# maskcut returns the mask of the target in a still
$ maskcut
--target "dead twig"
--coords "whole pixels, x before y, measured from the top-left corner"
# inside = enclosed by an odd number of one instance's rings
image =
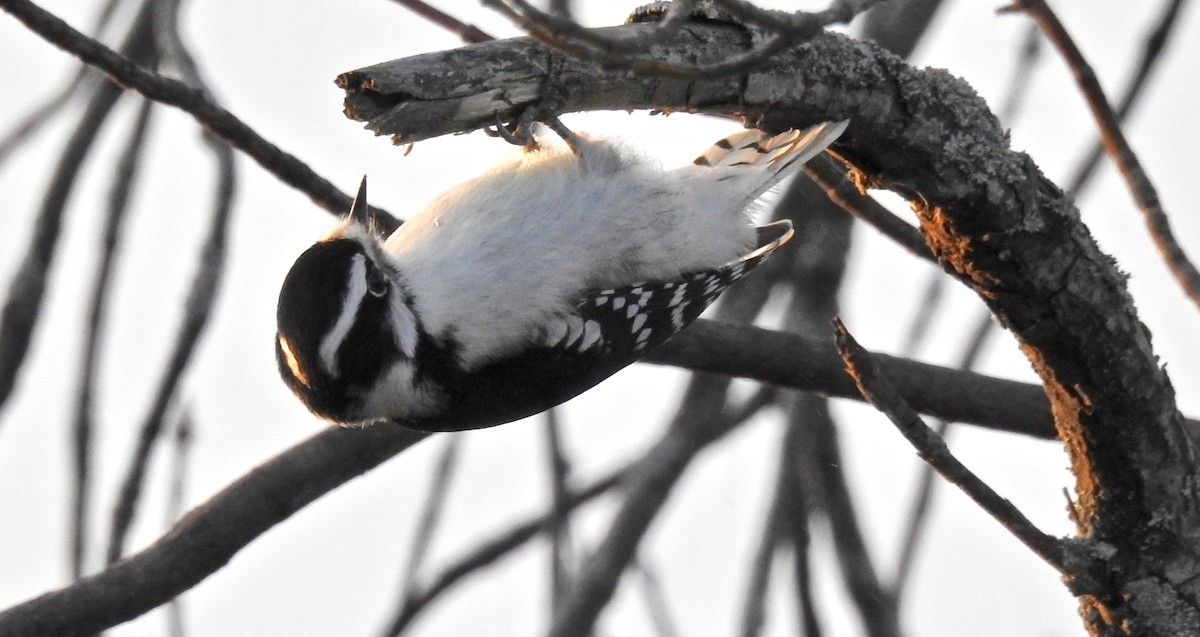
[[[132,188],[141,164],[153,105],[151,100],[143,100],[129,138],[115,168],[101,237],[100,254],[95,268],[79,369],[79,376],[72,426],[74,464],[70,542],[72,575],[77,580],[84,571],[87,523],[90,513],[92,464],[93,400],[109,293],[112,286],[112,277]]]
[[[465,23],[433,6],[421,0],[392,0],[425,19],[460,36],[465,43],[471,44],[493,40],[495,38],[474,25]]]
[[[452,561],[446,566],[424,586],[407,590],[405,597],[383,633],[384,637],[395,637],[403,633],[415,618],[445,592],[467,576],[480,570],[505,556],[540,534],[549,532],[554,523],[554,513],[550,512],[518,524]],[[569,512],[620,485],[628,476],[634,465],[627,465],[602,477],[586,487],[570,494],[565,507]]]
[[[50,271],[56,256],[64,212],[83,165],[101,130],[123,92],[116,85],[106,82],[96,86],[80,119],[67,142],[52,175],[51,180],[34,223],[34,234],[9,288],[0,316],[0,408],[6,403],[14,388],[39,319]],[[155,55],[150,35],[151,10],[143,6],[121,48],[129,64],[151,61]],[[114,56],[121,57],[118,53],[105,49]]]
[[[237,179],[235,162],[230,146],[205,130],[203,140],[213,155],[217,176],[210,223],[184,308],[184,317],[179,329],[165,370],[152,399],[151,405],[139,431],[138,440],[115,505],[106,555],[107,564],[117,562],[124,550],[124,544],[135,514],[150,457],[162,434],[165,417],[211,316],[223,276],[227,250],[228,231]],[[155,33],[159,35],[168,58],[178,66],[185,78],[202,92],[207,93],[206,84],[178,34],[178,4],[174,2],[155,3]]]
[[[1177,31],[1176,26],[1182,22],[1180,16],[1188,0],[1167,0],[1167,6],[1154,28],[1146,38],[1142,53],[1135,73],[1126,86],[1115,110],[1117,121],[1123,123],[1144,94],[1143,90],[1156,69],[1171,38]],[[1101,141],[1096,141],[1067,183],[1067,190],[1078,196],[1093,175],[1101,157],[1105,153]]]
[[[544,422],[546,437],[546,453],[549,461],[551,490],[551,504],[550,511],[554,522],[550,531],[550,556],[551,566],[550,607],[552,616],[564,594],[570,577],[570,556],[571,540],[568,512],[569,494],[568,483],[571,467],[562,444],[558,409],[553,408],[544,413]]]
[[[846,169],[836,164],[834,160],[823,154],[806,163],[804,172],[814,181],[823,188],[830,199],[848,213],[872,226],[915,256],[936,264],[936,260],[918,229],[898,217],[869,195],[860,191],[846,176]]]
[[[318,205],[333,214],[341,216],[350,208],[352,198],[312,170],[308,165],[264,138],[229,111],[212,101],[206,92],[146,69],[127,57],[116,52],[73,28],[62,20],[38,7],[28,0],[0,0],[0,8],[14,16],[31,30],[53,44],[108,74],[118,83],[158,102],[179,108],[192,116],[204,127],[246,154],[281,181],[306,194]],[[396,228],[399,222],[386,211],[371,205],[372,214],[384,231]]]
[[[945,478],[960,489],[1037,555],[1065,576],[1078,579],[1082,574],[1073,572],[1067,563],[1067,548],[1064,542],[1041,531],[1010,502],[1000,496],[952,455],[941,438],[930,429],[895,390],[884,373],[877,365],[872,355],[860,346],[840,320],[835,318],[833,322],[836,344],[843,357],[847,372],[854,380],[867,400],[890,419],[923,459],[930,464]]]
[[[1020,10],[1028,14],[1065,59],[1099,127],[1103,146],[1118,168],[1142,214],[1150,235],[1169,269],[1185,293],[1200,309],[1200,272],[1188,257],[1172,231],[1169,219],[1159,199],[1157,191],[1121,129],[1117,114],[1113,110],[1093,70],[1057,16],[1044,0],[1017,0],[1005,10]]]
[[[723,0],[714,4],[735,21],[755,31],[762,36],[750,49],[717,62],[686,65],[672,64],[645,54],[645,44],[655,40],[659,32],[675,28],[681,18],[679,12],[668,12],[657,31],[644,41],[608,37],[596,30],[586,28],[569,18],[539,10],[526,0],[482,0],[483,4],[503,14],[532,37],[573,57],[607,68],[624,68],[651,75],[710,78],[743,73],[791,46],[814,36],[828,26],[845,23],[881,0],[834,0],[827,9],[814,13],[800,12],[788,13],[763,10],[751,4],[734,0]]]
[[[420,571],[447,502],[447,494],[456,469],[463,438],[458,435],[450,434],[445,436],[445,442],[438,460],[435,465],[431,482],[426,494],[424,506],[418,516],[413,540],[410,546],[401,582],[402,599],[416,588]]]

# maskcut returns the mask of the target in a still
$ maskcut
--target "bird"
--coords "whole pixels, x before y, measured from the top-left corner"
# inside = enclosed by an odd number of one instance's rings
[[[312,413],[339,426],[362,426],[385,420],[422,431],[454,431],[496,426],[545,411],[591,388],[682,330],[724,291],[792,237],[789,220],[755,226],[749,214],[766,192],[836,140],[849,123],[841,120],[775,134],[748,128],[716,142],[687,166],[666,170],[619,142],[578,133],[569,144],[543,144],[518,151],[492,169],[445,192],[387,235],[377,230],[368,210],[365,176],[348,214],[296,259],[282,284],[277,306],[276,358],[283,381]]]

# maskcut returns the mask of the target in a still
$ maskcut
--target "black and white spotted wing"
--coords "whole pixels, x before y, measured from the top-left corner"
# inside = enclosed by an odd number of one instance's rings
[[[758,247],[740,259],[711,271],[687,274],[674,281],[646,282],[615,289],[588,292],[578,303],[578,312],[548,326],[539,343],[512,357],[491,363],[474,373],[455,380],[447,386],[446,407],[437,419],[404,422],[411,428],[436,431],[490,427],[539,413],[577,396],[633,362],[680,331],[699,316],[721,293],[763,261],[768,255],[792,237],[791,223],[784,221],[760,227]]]
[[[768,255],[791,238],[791,222],[783,221],[759,228],[759,247],[742,258],[716,269],[685,274],[677,280],[656,282],[643,282],[620,288],[592,291],[579,302],[577,315],[556,323],[547,332],[544,345],[581,353],[587,352],[608,357],[639,357],[677,333],[693,321],[727,289],[763,261]]]

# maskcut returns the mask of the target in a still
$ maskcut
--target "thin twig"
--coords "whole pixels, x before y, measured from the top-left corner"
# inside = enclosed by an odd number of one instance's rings
[[[1173,233],[1168,217],[1160,202],[1157,191],[1122,131],[1117,115],[1113,110],[1093,70],[1056,15],[1044,0],[1016,0],[1009,9],[1021,10],[1029,14],[1064,58],[1088,104],[1100,130],[1102,144],[1118,168],[1142,214],[1150,235],[1169,269],[1183,290],[1196,305],[1200,308],[1200,272],[1189,259]]]
[[[1041,46],[1042,40],[1036,26],[1030,25],[1023,37],[1013,69],[1013,74],[1008,86],[1003,103],[997,111],[997,116],[1001,123],[1011,127],[1026,100],[1029,95],[1028,89],[1035,74],[1034,69],[1041,60]]]
[[[786,438],[793,435],[793,429],[788,427],[784,442],[780,446],[781,452],[774,491],[764,524],[750,564],[747,588],[743,598],[741,621],[739,631],[740,637],[759,637],[766,620],[766,605],[772,565],[781,534],[785,526],[783,520],[786,509],[790,506],[788,485],[793,464],[796,460],[791,454],[795,451],[786,443]]]
[[[71,527],[71,565],[73,578],[78,579],[82,575],[85,562],[86,532],[90,515],[91,457],[91,445],[93,426],[93,393],[96,386],[102,336],[113,271],[132,189],[141,165],[153,103],[143,99],[129,138],[116,164],[101,236],[100,254],[95,268],[82,349],[72,428],[74,463]]]
[[[34,223],[34,235],[9,288],[0,317],[0,408],[6,403],[14,388],[38,322],[50,271],[56,255],[64,211],[84,162],[123,91],[112,84],[104,81],[96,86],[80,119],[64,147]],[[143,62],[151,60],[154,54],[150,33],[150,10],[143,5],[121,49],[130,59]]]
[[[1011,503],[1000,496],[952,455],[944,443],[921,419],[895,390],[870,353],[863,349],[850,334],[839,318],[833,321],[836,343],[846,365],[846,371],[855,381],[864,397],[891,420],[924,460],[931,464],[942,476],[959,488],[1031,550],[1065,576],[1079,576],[1069,569],[1066,563],[1066,546],[1062,541],[1039,530]]]
[[[395,637],[403,633],[415,618],[445,592],[467,576],[478,571],[502,558],[540,534],[548,532],[554,523],[554,513],[543,514],[514,526],[451,562],[425,586],[409,590],[389,625],[381,634],[385,637]],[[566,504],[567,510],[573,510],[616,487],[626,479],[635,465],[631,464],[610,473],[582,489],[571,494]]]
[[[917,308],[905,333],[899,355],[906,358],[914,358],[920,351],[926,339],[931,332],[934,317],[942,302],[948,278],[939,270],[934,270],[927,273],[924,289],[918,302]]]
[[[186,487],[194,434],[194,426],[190,408],[184,407],[177,418],[174,428],[170,482],[165,509],[168,528],[176,522],[181,516],[186,498]],[[179,597],[175,597],[166,606],[169,637],[184,637],[186,630],[182,601]]]
[[[655,570],[643,556],[634,561],[634,568],[639,575],[644,601],[657,637],[678,637],[680,633],[677,627],[677,623],[673,618],[662,584]]]
[[[699,451],[729,431],[731,424],[720,414],[730,379],[703,375],[694,376],[680,401],[680,411],[666,433],[640,458],[624,485],[625,498],[599,545],[581,564],[576,580],[563,600],[548,632],[551,637],[572,637],[590,633],[600,612],[611,599],[621,576],[636,553],[642,539],[685,469]]]
[[[746,72],[779,52],[814,36],[827,26],[844,23],[880,0],[835,1],[826,9],[817,13],[797,12],[789,14],[762,10],[748,3],[724,1],[719,3],[721,9],[750,27],[757,28],[769,34],[747,51],[713,63],[688,65],[672,64],[645,54],[646,45],[654,40],[658,33],[654,33],[646,40],[632,40],[606,37],[596,30],[585,28],[572,20],[542,11],[524,0],[482,0],[483,4],[503,14],[532,37],[573,57],[594,63],[604,68],[625,68],[645,74],[681,77],[702,77],[711,78]],[[676,25],[675,13],[667,24],[670,29]]]
[[[1126,87],[1116,108],[1116,119],[1123,124],[1144,93],[1143,89],[1156,69],[1171,38],[1177,30],[1175,27],[1183,22],[1179,16],[1189,0],[1167,0],[1167,6],[1155,27],[1145,39],[1145,44],[1136,71]],[[1102,143],[1097,140],[1067,183],[1067,190],[1078,196],[1094,174],[1104,150]]]
[[[336,215],[343,215],[350,207],[352,198],[315,172],[306,164],[267,140],[227,110],[211,100],[207,93],[178,81],[142,68],[133,61],[74,29],[62,20],[38,7],[28,0],[0,0],[0,8],[11,14],[44,39],[108,74],[122,85],[158,102],[179,108],[192,116],[206,128],[249,156],[281,181],[306,194],[319,206]],[[384,231],[393,229],[400,223],[385,210],[372,205],[371,212]]]
[[[799,396],[790,421],[790,427],[808,427],[807,439],[811,464],[809,475],[814,475],[829,523],[840,572],[851,602],[862,624],[864,634],[873,637],[897,637],[901,634],[899,626],[899,608],[896,594],[882,579],[868,547],[847,482],[838,444],[836,427],[826,399],[805,394]]]
[[[924,239],[916,228],[905,222],[869,195],[859,191],[846,177],[846,169],[837,165],[834,160],[823,154],[809,161],[804,167],[805,173],[825,190],[829,198],[847,212],[873,226],[883,234],[914,255],[928,261],[937,263]]]
[[[549,462],[552,502],[549,510],[554,521],[550,530],[551,562],[550,608],[552,616],[566,590],[566,584],[570,575],[568,567],[570,560],[570,530],[566,507],[569,501],[568,481],[571,470],[571,466],[563,447],[557,409],[552,408],[545,413],[544,423],[546,438],[546,451]]]
[[[934,471],[932,466],[925,464],[921,470],[921,474],[905,528],[900,544],[900,550],[892,586],[898,596],[903,594],[912,570],[922,533],[925,528],[934,493]],[[988,337],[995,332],[996,323],[989,312],[985,312],[976,323],[971,337],[958,362],[958,369],[969,370],[974,369]],[[934,428],[937,435],[946,440],[952,430],[952,422],[944,419],[936,419]]]
[[[12,127],[4,137],[0,139],[0,166],[28,139],[50,121],[69,103],[71,99],[84,85],[92,70],[87,64],[80,64],[74,75],[62,85],[57,93],[33,108]],[[122,0],[108,0],[102,9],[92,29],[93,33],[99,34],[110,22],[117,5]],[[99,80],[100,75],[92,75],[92,79]]]
[[[800,460],[806,456],[804,446],[806,437],[799,428],[789,427],[785,434],[783,456],[790,460],[786,466],[785,481],[782,486],[784,490],[782,517],[783,531],[792,547],[793,577],[796,585],[797,597],[796,608],[803,637],[819,637],[823,634],[814,589],[814,581],[809,553],[811,541],[810,533],[811,505],[809,490],[802,474]]]
[[[441,27],[458,35],[465,42],[469,44],[493,40],[495,38],[474,25],[465,23],[433,6],[420,0],[392,0],[423,18]]]
[[[217,176],[209,229],[184,307],[184,315],[166,368],[155,392],[150,407],[140,429],[135,450],[124,478],[114,510],[106,556],[107,563],[111,564],[120,558],[136,511],[150,457],[162,433],[165,416],[211,316],[224,273],[229,226],[237,180],[234,158],[230,146],[206,130],[201,137],[213,155]],[[161,47],[179,67],[185,78],[203,92],[207,93],[204,80],[178,34],[178,5],[174,2],[155,4],[155,32],[161,39]]]
[[[445,436],[446,441],[434,468],[433,475],[422,509],[418,516],[413,541],[410,546],[401,582],[402,599],[416,588],[419,574],[437,529],[440,518],[447,502],[447,494],[455,471],[463,437],[458,435],[450,434]]]

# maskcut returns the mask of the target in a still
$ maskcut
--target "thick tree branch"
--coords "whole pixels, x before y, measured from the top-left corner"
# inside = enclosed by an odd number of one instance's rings
[[[90,635],[138,616],[174,598],[226,564],[244,546],[315,499],[419,442],[429,435],[386,424],[361,429],[327,429],[253,470],[183,518],[170,532],[149,547],[99,573],[60,590],[50,592],[0,613],[0,637],[47,635],[65,637]]]

